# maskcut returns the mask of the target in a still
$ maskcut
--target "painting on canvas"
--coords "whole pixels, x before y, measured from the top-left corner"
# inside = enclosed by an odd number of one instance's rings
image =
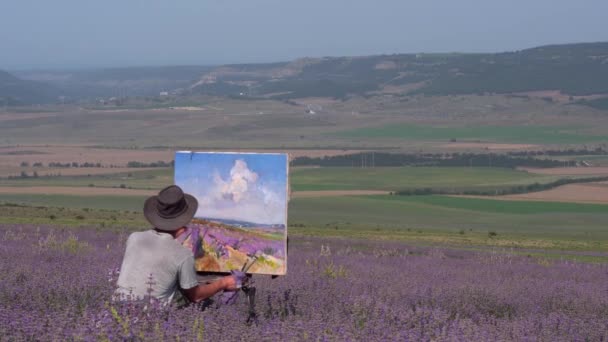
[[[194,251],[196,271],[211,272],[228,272],[235,269],[241,270],[247,262],[253,262],[247,273],[285,275],[287,268],[287,213],[288,191],[288,154],[269,153],[178,152],[175,156],[175,184],[181,187],[186,192],[196,197],[199,203],[198,210],[189,228],[189,235],[181,242]]]

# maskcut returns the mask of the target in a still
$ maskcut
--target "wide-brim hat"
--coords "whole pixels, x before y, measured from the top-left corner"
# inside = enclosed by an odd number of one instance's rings
[[[184,193],[180,186],[172,185],[161,190],[158,195],[149,197],[145,202],[144,207],[144,216],[153,226],[161,230],[168,231],[174,231],[188,224],[194,216],[198,207],[198,202],[195,197]]]

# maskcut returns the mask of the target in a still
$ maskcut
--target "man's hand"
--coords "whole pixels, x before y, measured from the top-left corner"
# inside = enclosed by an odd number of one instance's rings
[[[227,277],[222,278],[224,291],[234,291],[238,290],[247,282],[248,278],[247,274],[236,270],[232,270],[230,276],[225,276]]]
[[[247,278],[247,275],[241,272],[237,271],[232,274],[233,275],[223,277],[209,284],[200,284],[190,289],[187,289],[183,291],[190,301],[197,302],[210,297],[221,291],[234,293],[234,292],[239,290]]]

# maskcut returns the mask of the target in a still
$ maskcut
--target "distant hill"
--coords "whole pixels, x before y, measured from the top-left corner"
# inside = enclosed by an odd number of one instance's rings
[[[444,59],[442,65],[435,66],[434,75],[429,80],[429,84],[416,91],[421,93],[442,95],[451,94],[484,93],[505,93],[550,90],[557,90],[569,95],[588,95],[608,93],[608,43],[589,43],[585,44],[557,45],[540,47],[521,51],[495,54],[467,55],[454,56]]]
[[[268,65],[246,66],[234,65],[214,70],[207,74],[192,88],[204,92],[211,88],[218,89],[220,84],[233,93],[239,91],[249,95],[288,98],[318,96],[343,97],[349,94],[362,95],[375,92],[390,93],[442,95],[499,93],[515,93],[535,91],[554,90],[570,95],[608,94],[608,42],[546,46],[514,52],[477,54],[405,54],[359,57],[341,57],[300,60],[292,63],[275,64],[270,69]],[[277,76],[283,69],[285,76]],[[237,89],[231,89],[229,85],[235,87],[242,86]]]
[[[99,96],[158,96],[162,90],[179,95],[195,95],[200,94],[246,98],[261,98],[288,99],[308,97],[324,97],[343,98],[354,95],[367,96],[382,94],[411,95],[417,94],[436,95],[480,94],[494,93],[503,94],[547,91],[560,92],[567,96],[608,95],[608,43],[582,43],[545,46],[518,51],[498,53],[401,54],[355,57],[304,58],[289,62],[258,64],[238,64],[213,67],[193,66],[122,68],[62,72],[54,71],[25,72],[17,75],[23,78],[50,83],[66,95],[79,98],[89,98]],[[600,108],[605,107],[605,101],[596,96],[582,103]]]
[[[46,103],[56,101],[58,94],[58,90],[49,85],[39,82],[22,80],[7,72],[0,70],[0,105],[10,105],[33,104]]]
[[[210,71],[213,67],[199,66],[166,66],[161,67],[133,67],[75,70],[41,70],[19,71],[18,76],[25,79],[44,82],[51,84],[63,94],[72,98],[85,98],[133,96],[158,96],[160,92],[170,91],[189,86],[200,78],[201,74]]]

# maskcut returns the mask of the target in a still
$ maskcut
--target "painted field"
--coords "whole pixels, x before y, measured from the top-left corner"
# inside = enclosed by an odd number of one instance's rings
[[[465,189],[478,189],[504,187],[516,185],[529,184],[536,182],[542,183],[556,180],[556,176],[538,175],[516,170],[497,168],[476,168],[456,167],[452,168],[422,167],[348,168],[344,167],[296,169],[292,171],[291,184],[293,191],[344,190],[380,190],[393,191],[418,188],[428,188],[454,190]]]
[[[384,126],[361,128],[336,132],[338,136],[346,138],[364,138],[368,139],[389,138],[412,141],[447,141],[453,139],[457,140],[495,142],[526,144],[575,144],[604,141],[608,140],[605,136],[591,134],[585,131],[585,127],[559,126],[508,126],[486,125],[464,126],[437,126],[406,124],[392,124]]]

